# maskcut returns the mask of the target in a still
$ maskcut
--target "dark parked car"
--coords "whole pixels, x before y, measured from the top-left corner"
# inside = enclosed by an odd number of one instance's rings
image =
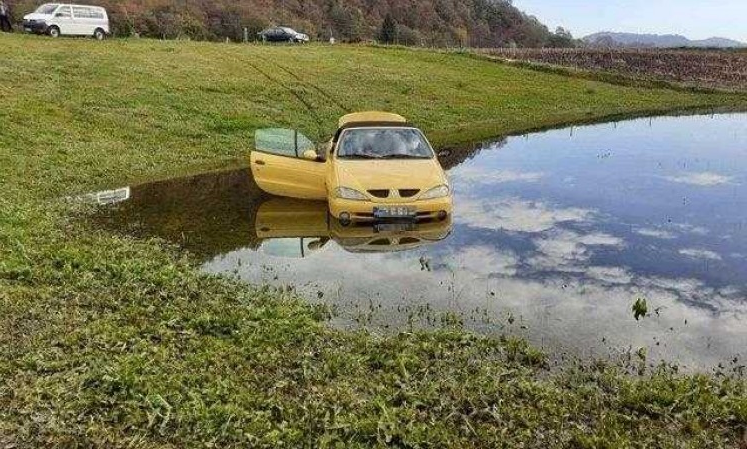
[[[308,35],[298,32],[288,27],[271,27],[259,33],[258,34],[261,40],[268,42],[285,42],[306,43],[310,40]]]

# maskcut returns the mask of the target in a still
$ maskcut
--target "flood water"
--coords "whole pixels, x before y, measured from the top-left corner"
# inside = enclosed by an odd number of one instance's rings
[[[205,272],[236,275],[247,282],[293,286],[311,302],[328,304],[336,312],[332,325],[386,331],[437,326],[445,321],[462,320],[465,326],[482,333],[519,335],[556,354],[604,357],[647,347],[649,360],[674,362],[686,369],[707,369],[719,363],[740,365],[747,346],[747,114],[728,114],[711,116],[665,117],[577,127],[509,138],[453,151],[443,160],[455,191],[455,213],[452,221],[410,225],[343,227],[327,218],[325,204],[270,197],[261,193],[246,170],[227,171],[131,187],[103,195],[99,221],[111,229],[143,237],[160,237],[183,246],[201,259]],[[631,308],[638,298],[647,299],[648,315],[636,321]]]

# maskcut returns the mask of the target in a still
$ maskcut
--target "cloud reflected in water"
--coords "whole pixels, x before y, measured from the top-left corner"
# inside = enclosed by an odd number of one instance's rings
[[[580,208],[557,208],[540,201],[529,201],[518,198],[497,198],[475,199],[459,198],[455,205],[456,215],[460,217],[460,222],[469,226],[476,228],[514,232],[536,233],[549,230],[562,223],[589,221],[593,214],[591,210]]]
[[[451,179],[457,183],[493,185],[514,182],[538,182],[546,175],[541,172],[524,172],[508,170],[487,170],[473,165],[468,167],[461,167],[454,170],[450,173]]]
[[[676,236],[671,232],[665,230],[652,228],[640,228],[633,231],[637,234],[646,237],[668,240],[676,238]]]
[[[678,253],[684,256],[695,259],[719,261],[723,258],[717,253],[713,251],[702,249],[689,248],[685,249],[681,249]]]
[[[555,230],[533,240],[537,250],[536,254],[528,259],[528,264],[538,270],[543,270],[573,272],[583,272],[587,270],[586,263],[592,256],[594,247],[624,248],[624,241],[617,237],[599,232],[588,233],[584,234],[568,230]]]
[[[685,184],[702,187],[711,187],[723,185],[732,184],[733,177],[711,172],[702,172],[700,173],[687,173],[676,176],[665,176],[664,179],[676,183]]]

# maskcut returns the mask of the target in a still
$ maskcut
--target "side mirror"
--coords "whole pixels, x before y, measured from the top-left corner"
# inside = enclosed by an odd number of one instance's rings
[[[315,161],[319,160],[319,158],[318,153],[314,150],[310,149],[303,152],[302,157],[307,160]]]
[[[62,13],[57,13],[56,12],[55,17],[62,17],[65,15]]]

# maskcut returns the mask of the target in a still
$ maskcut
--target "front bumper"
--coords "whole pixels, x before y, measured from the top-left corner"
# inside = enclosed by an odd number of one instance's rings
[[[339,219],[341,214],[345,213],[349,214],[352,221],[375,221],[373,211],[375,207],[382,207],[401,206],[412,208],[416,211],[415,219],[420,220],[435,219],[443,216],[444,212],[447,216],[451,216],[453,207],[451,196],[429,200],[415,201],[404,201],[400,203],[381,202],[348,200],[336,198],[330,198],[329,203],[329,209],[332,216]]]
[[[46,34],[48,30],[48,25],[43,21],[35,21],[23,20],[23,28],[25,32],[37,34]]]

